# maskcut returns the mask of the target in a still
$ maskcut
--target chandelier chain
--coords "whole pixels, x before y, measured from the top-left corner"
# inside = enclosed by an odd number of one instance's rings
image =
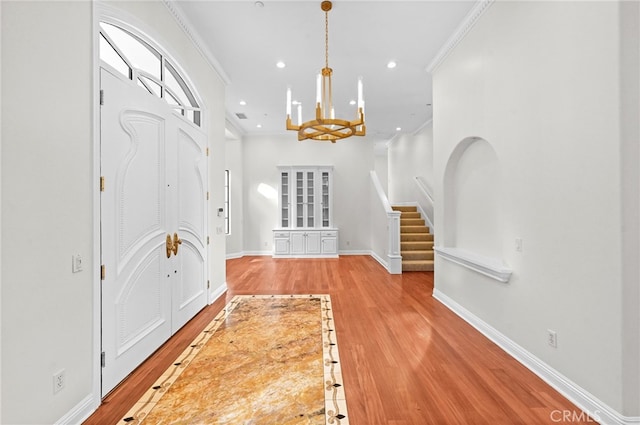
[[[328,60],[328,33],[328,11],[325,11],[325,67],[329,69]]]

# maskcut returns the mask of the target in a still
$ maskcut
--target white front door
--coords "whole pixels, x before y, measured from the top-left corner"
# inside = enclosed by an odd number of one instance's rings
[[[101,195],[101,251],[104,274],[102,282],[102,347],[103,355],[102,392],[104,396],[111,390],[206,304],[206,201],[207,163],[205,153],[206,138],[199,130],[176,115],[163,100],[155,97],[133,84],[101,68],[101,88],[104,92],[104,104],[101,108],[101,174],[104,179],[104,190]],[[166,238],[175,234],[182,240],[177,255],[167,257]]]

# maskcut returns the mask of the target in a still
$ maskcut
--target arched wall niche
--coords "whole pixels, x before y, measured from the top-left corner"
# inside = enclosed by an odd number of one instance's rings
[[[479,137],[467,137],[459,142],[452,152],[446,165],[444,177],[444,237],[443,246],[489,258],[498,259],[502,258],[501,198],[501,177],[500,164],[495,150],[487,140]]]

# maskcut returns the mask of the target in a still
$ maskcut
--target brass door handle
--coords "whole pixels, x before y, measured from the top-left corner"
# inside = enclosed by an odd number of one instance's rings
[[[170,234],[167,234],[166,239],[166,252],[167,258],[170,258],[171,254],[173,251],[173,242]]]
[[[178,254],[178,247],[181,243],[182,245],[182,240],[179,238],[177,233],[174,233],[172,247],[173,254],[176,255]],[[168,237],[169,239],[169,234]]]

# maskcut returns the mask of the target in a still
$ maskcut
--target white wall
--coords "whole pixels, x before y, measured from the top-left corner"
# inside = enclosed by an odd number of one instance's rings
[[[414,177],[420,176],[432,191],[434,182],[433,169],[433,126],[430,122],[416,134],[409,134],[397,135],[389,144],[388,154],[389,162],[389,199],[392,204],[396,203],[417,202],[419,195]]]
[[[78,422],[99,403],[99,377],[93,375],[99,368],[94,320],[98,286],[93,254],[99,243],[94,233],[94,196],[98,187],[94,168],[93,129],[94,86],[93,47],[96,35],[93,30],[93,9],[98,4],[90,2],[18,2],[2,1],[2,14],[2,204],[2,408],[0,423],[52,424],[59,420]],[[224,88],[219,78],[184,34],[162,2],[114,2],[115,7],[123,8],[151,32],[161,29],[162,37],[157,39],[183,67],[204,99],[205,125],[209,132],[211,212],[223,205],[224,157]],[[213,292],[225,284],[225,236],[212,231],[210,274]],[[61,369],[66,371],[66,388],[53,395],[53,374]],[[71,274],[71,255],[83,254],[85,271]],[[211,216],[210,230],[223,225],[222,220]]]
[[[2,243],[2,416],[1,423],[53,423],[91,394],[93,381],[93,265],[92,84],[92,11],[90,2],[4,2],[2,6]],[[66,371],[66,389],[53,395],[53,374],[62,369]],[[71,273],[71,255],[83,254],[84,272]]]
[[[390,178],[389,173],[389,160],[387,142],[383,143],[376,143],[374,147],[374,170],[378,176],[385,193],[388,198],[389,188],[389,182]]]
[[[370,252],[370,222],[368,213],[370,180],[369,173],[374,166],[373,144],[365,139],[358,137],[342,140],[334,144],[323,142],[297,141],[295,132],[285,136],[244,137],[243,142],[244,195],[244,252],[251,254],[271,254],[273,250],[273,229],[278,227],[278,198],[268,199],[257,191],[259,184],[265,184],[279,192],[278,165],[334,165],[333,196],[335,208],[333,212],[334,225],[339,229],[339,249],[342,253],[349,252]]]
[[[621,129],[637,126],[637,114],[621,122],[620,46],[620,4],[612,2],[495,2],[434,73],[434,162],[436,199],[443,199],[447,187],[445,168],[456,146],[467,137],[483,137],[496,153],[499,168],[498,211],[500,218],[501,253],[494,254],[514,269],[510,282],[503,284],[437,257],[436,261],[435,288],[622,415],[639,416],[639,388],[631,388],[637,377],[623,381],[623,358],[637,370],[638,359],[630,360],[638,345],[637,323],[622,335],[623,319],[637,318],[637,302],[622,302],[625,291],[637,295],[637,283],[622,281],[621,250]],[[446,202],[439,202],[436,211],[436,243],[443,245]],[[457,213],[471,220],[480,202],[476,200]],[[557,331],[557,349],[546,344],[547,328]],[[523,252],[515,252],[515,238],[523,239]],[[638,168],[637,138],[634,158],[630,160],[632,167]],[[637,274],[638,245],[624,256],[635,256]],[[623,349],[623,339],[632,341],[627,349]],[[631,209],[637,216],[638,202]]]

